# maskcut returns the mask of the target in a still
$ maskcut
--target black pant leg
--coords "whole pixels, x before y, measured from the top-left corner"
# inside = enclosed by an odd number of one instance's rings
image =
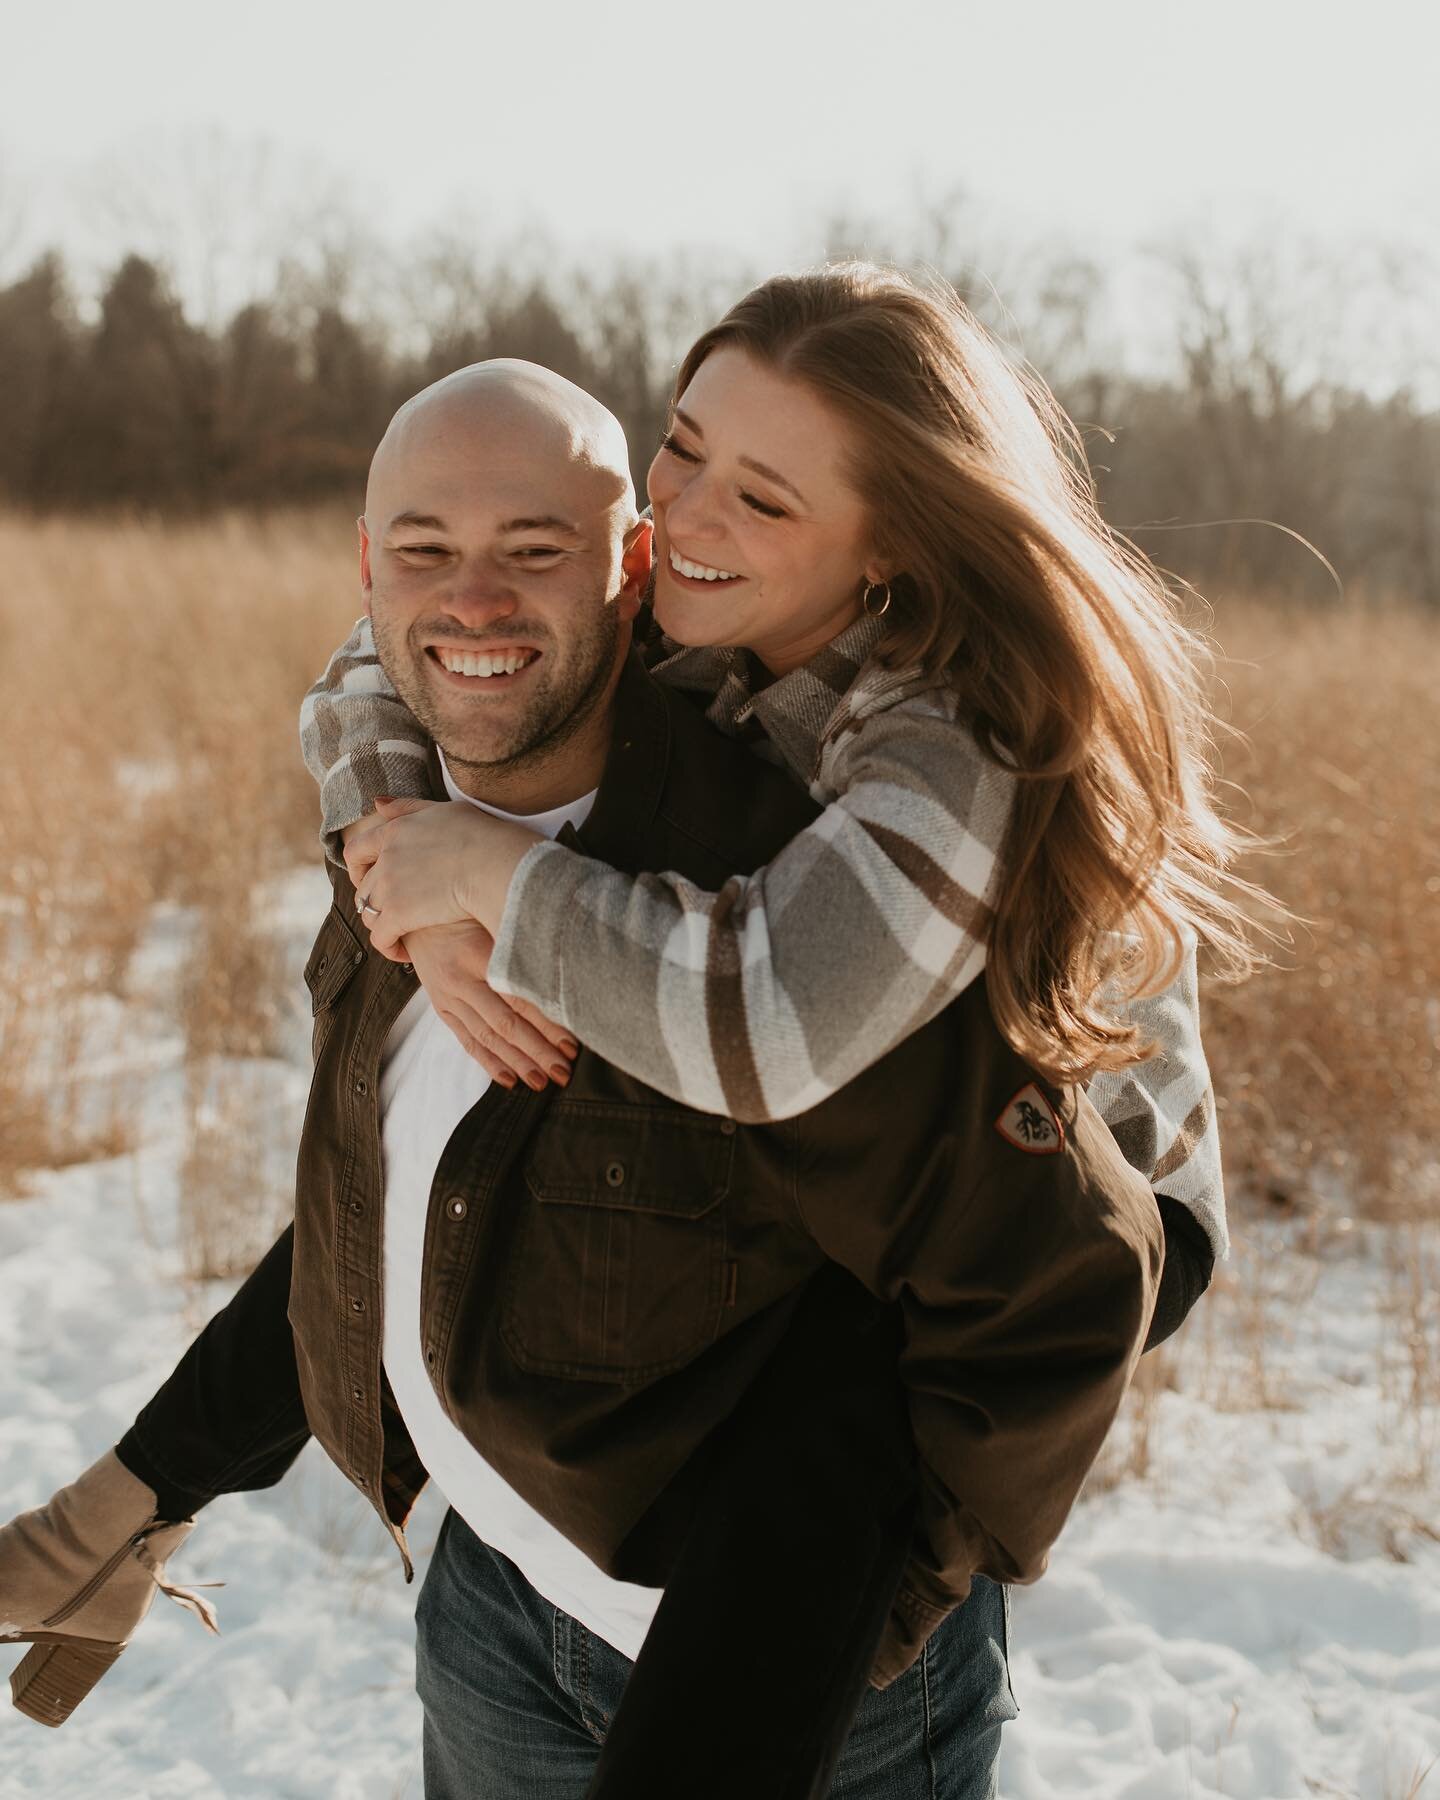
[[[221,1493],[273,1486],[290,1468],[310,1434],[304,1411],[288,1311],[294,1236],[292,1224],[283,1233],[224,1308],[211,1319],[115,1447],[120,1460],[158,1493],[161,1517],[186,1518]]]
[[[705,1448],[705,1475],[694,1517],[665,1582],[665,1592],[606,1738],[588,1800],[641,1800],[684,1793],[688,1800],[815,1800],[825,1792],[852,1724],[912,1541],[915,1521],[914,1450],[897,1364],[900,1341],[898,1310],[880,1306],[843,1271],[829,1268],[817,1276],[776,1352],[733,1414]]]

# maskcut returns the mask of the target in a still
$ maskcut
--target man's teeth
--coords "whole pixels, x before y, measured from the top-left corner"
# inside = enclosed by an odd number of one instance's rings
[[[533,660],[538,653],[530,650],[513,650],[494,653],[461,652],[437,646],[437,657],[448,671],[465,675],[487,677],[494,675],[513,673]]]
[[[670,561],[673,568],[686,577],[711,581],[720,580],[739,579],[739,576],[727,571],[691,562],[681,557],[672,548],[670,552]]]

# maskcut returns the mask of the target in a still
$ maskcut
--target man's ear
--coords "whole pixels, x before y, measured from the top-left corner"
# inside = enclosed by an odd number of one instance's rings
[[[361,593],[364,613],[367,617],[371,615],[372,581],[370,563],[370,540],[365,518],[362,514],[357,520]]]
[[[622,619],[632,619],[639,610],[641,600],[650,576],[653,557],[653,521],[646,518],[638,521],[627,538],[622,555],[621,569],[623,584],[617,601]]]

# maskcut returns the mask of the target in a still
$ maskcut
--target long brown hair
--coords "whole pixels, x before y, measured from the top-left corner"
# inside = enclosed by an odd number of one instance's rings
[[[1143,554],[1103,523],[1078,431],[1036,373],[1014,365],[951,288],[864,263],[844,263],[763,282],[695,342],[676,377],[677,400],[711,351],[729,344],[807,383],[849,427],[854,447],[850,479],[868,509],[876,559],[894,569],[887,632],[877,654],[888,667],[944,672],[981,747],[1020,775],[987,954],[988,995],[999,1029],[1030,1063],[1061,1081],[1134,1062],[1152,1049],[1115,1010],[1119,996],[1160,991],[1173,978],[1192,932],[1211,948],[1220,972],[1238,976],[1258,961],[1238,899],[1267,896],[1229,871],[1249,835],[1220,817],[1213,800],[1213,716],[1206,701],[1203,642],[1184,626],[1164,579]]]

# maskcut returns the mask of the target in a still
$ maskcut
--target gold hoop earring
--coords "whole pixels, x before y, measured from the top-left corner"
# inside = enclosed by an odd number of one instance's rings
[[[883,617],[890,607],[892,596],[889,581],[881,583],[867,583],[862,596],[862,607],[866,614],[873,618]],[[877,605],[872,604],[872,595],[882,586],[884,590],[884,599]]]

